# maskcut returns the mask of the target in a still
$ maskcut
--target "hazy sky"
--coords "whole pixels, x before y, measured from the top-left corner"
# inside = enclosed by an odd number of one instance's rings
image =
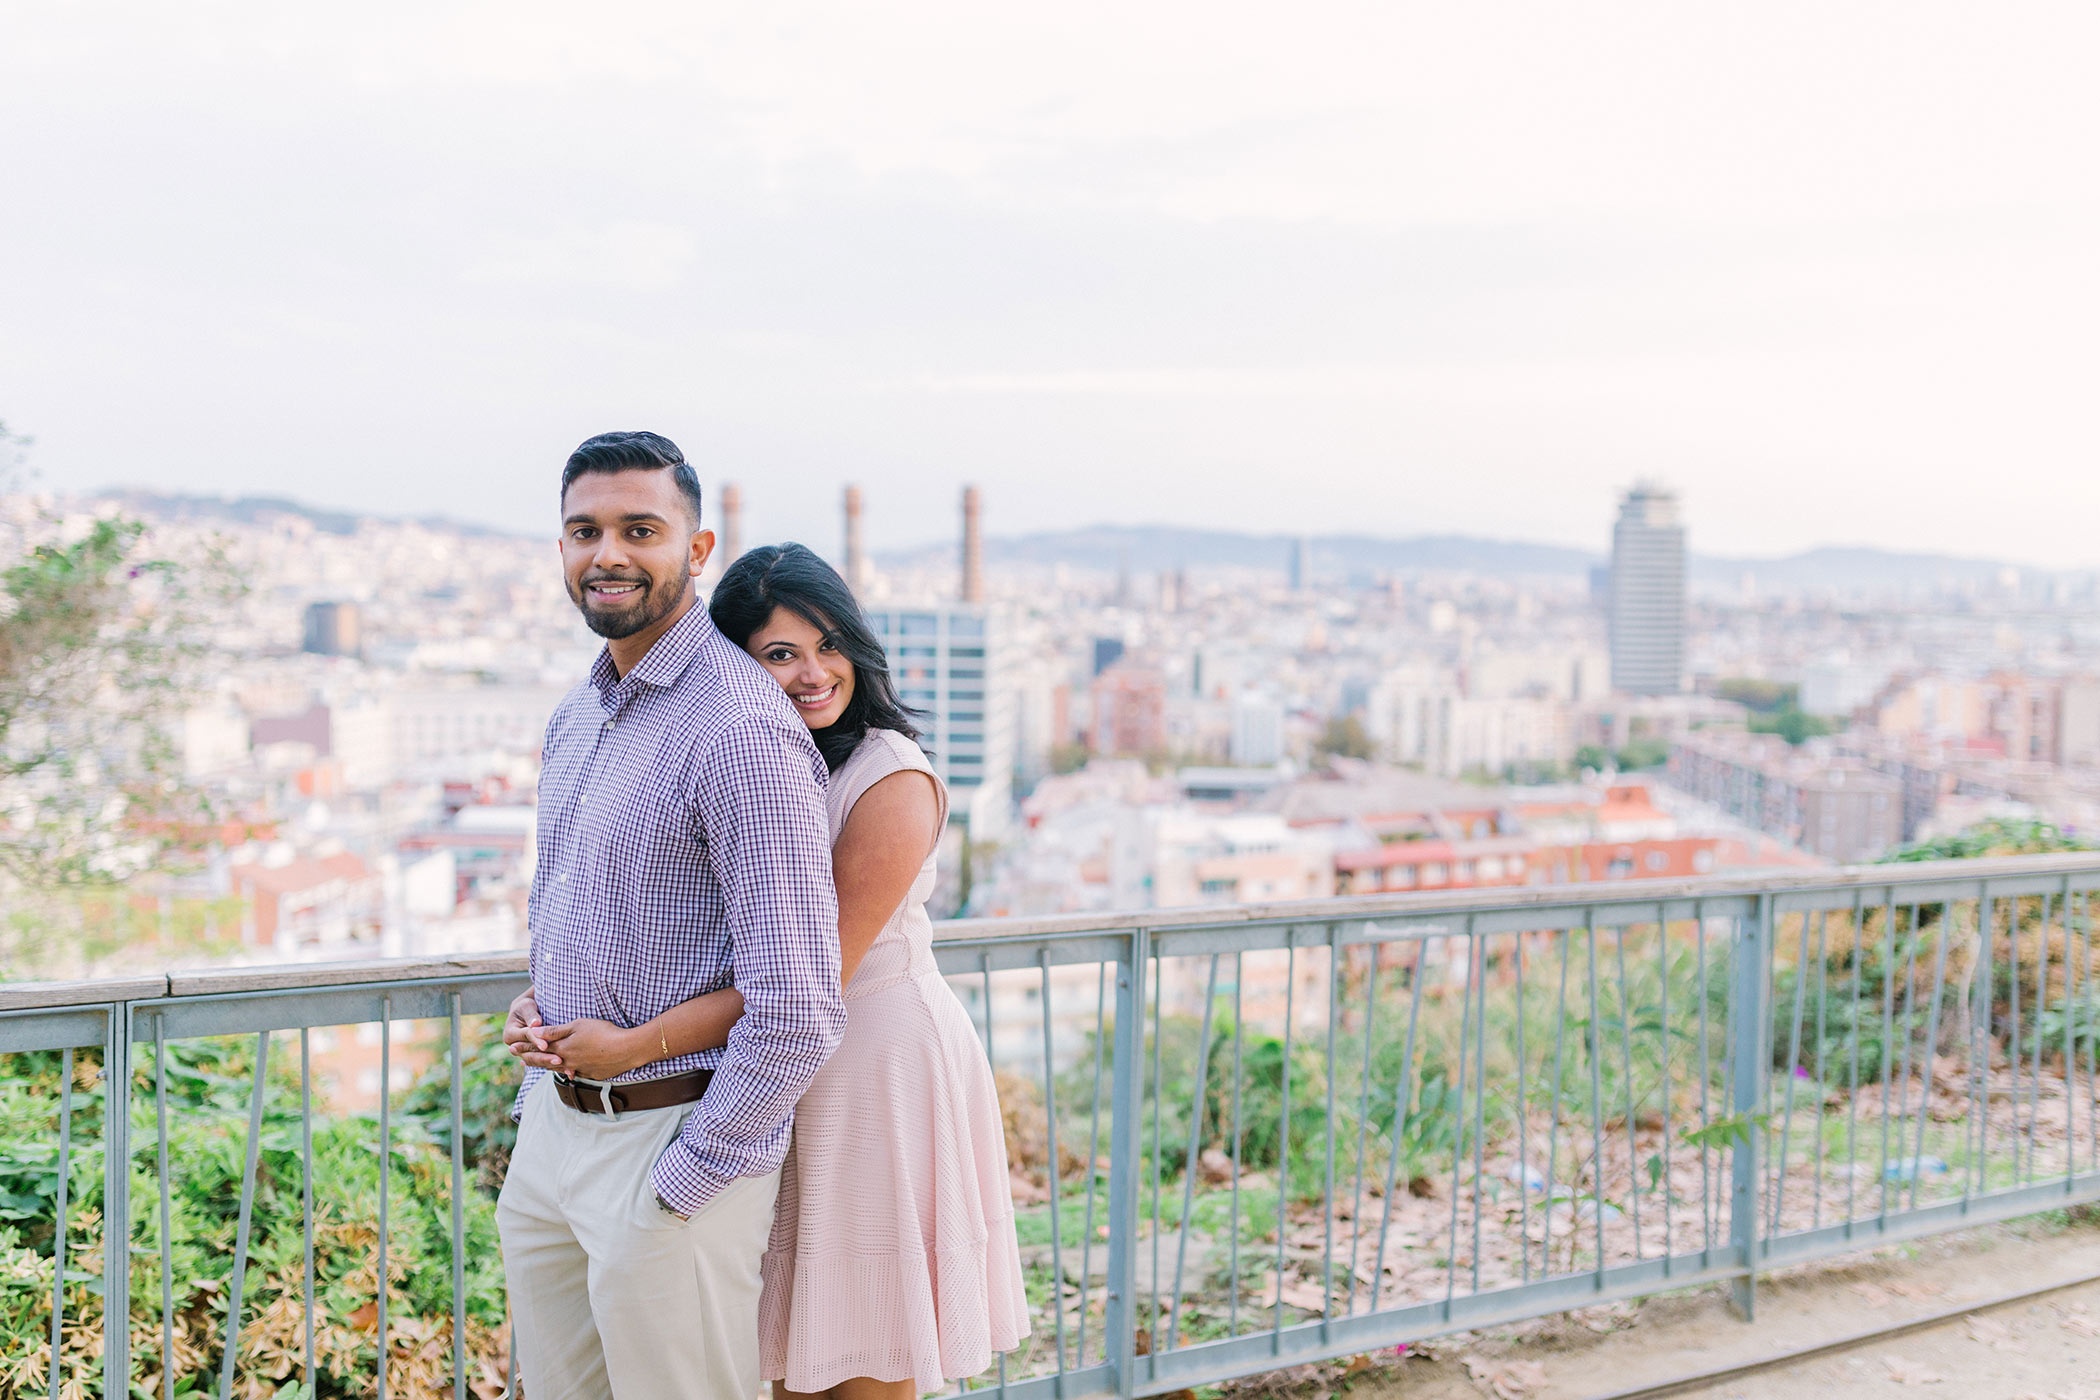
[[[0,4],[0,419],[39,438],[30,460],[46,485],[288,493],[325,504],[553,529],[555,474],[576,440],[607,427],[653,427],[677,438],[708,479],[742,482],[753,536],[835,545],[838,485],[863,483],[876,547],[949,535],[961,482],[981,482],[993,532],[1111,520],[1397,534],[1451,531],[1604,546],[1616,487],[1653,473],[1685,492],[1695,549],[1756,554],[1848,541],[2100,567],[2100,103],[2095,6],[2004,3],[1298,4],[394,4]]]

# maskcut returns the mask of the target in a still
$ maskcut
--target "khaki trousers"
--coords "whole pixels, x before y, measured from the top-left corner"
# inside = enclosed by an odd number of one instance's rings
[[[761,1258],[769,1237],[780,1173],[738,1180],[685,1223],[658,1208],[650,1171],[695,1104],[622,1114],[616,1122],[570,1109],[559,1101],[548,1079],[529,1094],[497,1212],[518,1360],[527,1400],[751,1400],[761,1389],[757,1334]]]

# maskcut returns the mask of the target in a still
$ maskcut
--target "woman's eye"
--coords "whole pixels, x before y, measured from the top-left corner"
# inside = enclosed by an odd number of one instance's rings
[[[776,664],[784,664],[794,659],[794,655],[791,651],[783,650],[776,650],[768,654],[768,660]]]

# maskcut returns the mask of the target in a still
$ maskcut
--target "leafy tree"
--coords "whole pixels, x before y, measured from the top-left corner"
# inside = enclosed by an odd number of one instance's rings
[[[1357,759],[1368,760],[1374,756],[1375,748],[1359,716],[1353,713],[1329,720],[1315,744],[1315,753]]]
[[[1884,857],[1884,862],[1914,862],[2083,851],[2094,849],[2090,844],[2064,833],[2052,823],[2036,820],[1989,819],[1955,834],[1904,846]]]
[[[1794,684],[1755,678],[1729,678],[1716,681],[1714,688],[1715,697],[1741,704],[1754,712],[1773,713],[1786,708],[1798,708],[1799,686]]]
[[[99,518],[77,533],[48,515],[32,521],[29,544],[0,561],[0,898],[14,916],[0,927],[0,964],[27,967],[48,929],[22,916],[24,909],[46,908],[52,891],[119,882],[191,843],[209,811],[197,795],[184,789],[172,724],[199,678],[205,624],[237,594],[231,572],[216,554],[182,561],[156,553],[142,524],[119,518]],[[23,440],[0,429],[0,454],[15,453]]]
[[[1658,767],[1667,761],[1669,752],[1668,745],[1659,739],[1641,737],[1630,740],[1616,755],[1618,765],[1621,770],[1629,772]]]
[[[1574,768],[1579,772],[1583,770],[1601,772],[1612,765],[1613,756],[1607,748],[1597,745],[1584,745],[1577,749],[1572,761]]]
[[[1790,745],[1798,746],[1810,738],[1831,734],[1835,726],[1828,720],[1820,716],[1812,715],[1789,705],[1767,714],[1752,713],[1749,717],[1747,726],[1750,732],[1778,734]]]

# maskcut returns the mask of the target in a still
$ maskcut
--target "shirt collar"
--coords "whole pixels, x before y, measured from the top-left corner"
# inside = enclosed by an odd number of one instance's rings
[[[617,674],[608,649],[601,649],[588,678],[603,702],[612,702],[618,693],[631,691],[633,685],[668,687],[676,682],[716,631],[705,605],[697,599],[680,620],[653,644],[642,660],[624,676]]]

